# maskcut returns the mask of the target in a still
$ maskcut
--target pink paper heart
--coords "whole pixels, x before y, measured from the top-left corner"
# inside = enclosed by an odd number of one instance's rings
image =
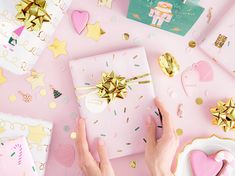
[[[196,151],[192,151],[190,155],[190,161],[193,173],[193,176],[215,176],[219,173],[223,166],[223,162],[217,162],[217,161],[212,158],[214,157],[209,156],[203,152],[198,150],[194,150]]]
[[[85,28],[88,22],[89,18],[89,13],[85,11],[80,11],[77,10],[73,11],[71,16],[73,25],[77,33],[80,34]]]
[[[199,62],[193,65],[193,68],[198,72],[200,77],[200,81],[204,81],[207,82],[213,80],[213,70],[211,66],[208,62],[204,61],[199,61]]]
[[[55,149],[54,153],[54,156],[57,162],[61,164],[66,167],[71,167],[74,162],[75,158],[75,150],[73,146],[68,144],[61,144]]]

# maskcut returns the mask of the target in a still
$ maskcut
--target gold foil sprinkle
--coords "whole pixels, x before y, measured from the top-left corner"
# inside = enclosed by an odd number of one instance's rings
[[[228,38],[224,35],[220,34],[219,35],[216,41],[215,42],[215,46],[219,48],[222,48],[225,43],[227,39]]]
[[[129,40],[129,36],[130,37],[128,33],[124,33],[123,36],[124,40]]]
[[[178,72],[180,68],[180,67],[173,55],[170,54],[170,53],[166,53],[162,55],[159,58],[159,64],[161,69],[167,76],[171,77],[175,76]]]
[[[197,46],[196,41],[192,40],[190,42],[189,40],[188,46],[191,48],[195,48]]]

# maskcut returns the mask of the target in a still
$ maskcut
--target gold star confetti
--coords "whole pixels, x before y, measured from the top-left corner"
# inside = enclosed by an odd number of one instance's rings
[[[42,74],[35,72],[37,71],[32,71],[31,74],[31,76],[26,79],[31,85],[32,89],[33,90],[37,88],[38,87],[44,86],[44,79],[45,75],[41,73]]]
[[[15,95],[10,95],[9,97],[9,101],[13,103],[14,102],[15,102],[17,98],[16,97]]]
[[[104,34],[106,33],[102,30],[104,29],[101,29],[100,24],[101,23],[97,22],[94,24],[89,24],[87,25],[87,29],[88,31],[86,35],[87,37],[92,39],[96,41],[98,41],[103,34]]]
[[[55,109],[57,106],[56,102],[53,101],[49,103],[49,108],[51,109]]]
[[[124,33],[123,36],[124,40],[129,40],[129,36],[130,37],[128,33]]]
[[[57,57],[61,55],[66,55],[67,53],[67,48],[66,50],[67,46],[65,45],[67,45],[65,41],[60,41],[56,38],[55,38],[53,43],[49,46],[49,51],[50,49],[53,53],[55,58],[56,57]]]
[[[131,161],[129,165],[130,165],[131,168],[135,169],[137,165],[137,162],[133,160],[134,161]]]
[[[203,99],[199,97],[198,98],[197,97],[195,101],[197,105],[202,105],[203,103]]]
[[[47,92],[46,89],[41,89],[40,92],[41,97],[42,96],[46,96]]]
[[[36,125],[38,126],[28,126],[29,133],[28,135],[28,139],[29,141],[34,143],[39,144],[41,143],[44,137],[46,137],[46,133],[44,129],[41,125]]]
[[[195,48],[196,46],[196,41],[192,40],[190,42],[189,40],[188,46],[191,48]]]
[[[0,85],[5,83],[7,80],[5,76],[4,77],[3,72],[1,68],[0,70]]]
[[[179,136],[182,136],[183,134],[183,129],[180,129],[180,128],[176,130],[176,134]]]
[[[70,135],[71,140],[72,139],[76,139],[77,137],[77,136],[76,132],[72,132]]]

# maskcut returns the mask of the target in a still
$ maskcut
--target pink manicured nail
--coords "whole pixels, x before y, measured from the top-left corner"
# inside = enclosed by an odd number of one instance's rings
[[[98,143],[101,147],[102,146],[104,145],[104,141],[102,139],[98,139]]]

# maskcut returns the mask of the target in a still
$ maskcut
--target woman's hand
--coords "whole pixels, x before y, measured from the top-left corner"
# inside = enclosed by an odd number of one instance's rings
[[[179,141],[172,124],[168,113],[158,99],[155,99],[155,103],[156,105],[159,109],[163,117],[163,133],[162,137],[158,140],[156,140],[156,126],[157,126],[153,118],[149,117],[147,120],[146,124],[147,128],[147,143],[145,153],[145,160],[152,176],[173,176],[171,169],[172,163],[179,144]]]
[[[89,149],[86,137],[86,130],[85,123],[84,119],[80,119],[78,122],[77,135],[77,147],[79,159],[79,163],[82,170],[85,175],[86,176],[115,176],[113,169],[107,155],[104,142],[100,139],[98,140],[97,149],[100,160],[100,162],[98,162],[94,159],[89,151]]]

